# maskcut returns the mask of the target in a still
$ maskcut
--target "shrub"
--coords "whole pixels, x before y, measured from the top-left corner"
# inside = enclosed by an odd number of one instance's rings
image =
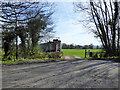
[[[28,52],[28,56],[27,57],[32,59],[39,58],[47,58],[47,54],[44,52],[42,52],[42,50],[38,48],[32,48],[34,49],[30,49]]]
[[[11,60],[15,59],[15,56],[16,54],[14,50],[12,51],[13,50],[9,50],[7,53],[7,57],[5,57],[5,52],[3,50],[2,55],[2,61],[7,60]]]
[[[49,58],[58,58],[59,56],[59,52],[49,52],[47,53],[48,57]]]

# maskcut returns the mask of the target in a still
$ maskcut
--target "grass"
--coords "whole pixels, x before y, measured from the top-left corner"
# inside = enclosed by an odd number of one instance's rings
[[[58,58],[47,58],[39,59],[41,58],[38,58],[34,59],[22,59],[14,60],[10,60],[0,61],[0,64],[14,64],[18,63],[31,62],[40,61],[53,60],[58,60]],[[62,59],[64,58],[59,58],[59,60]]]
[[[63,53],[63,56],[67,55],[78,56],[84,59],[85,59],[85,49],[62,49]],[[86,55],[86,59],[95,60],[93,59],[98,60],[111,60],[116,62],[120,62],[120,56],[106,57],[104,57],[100,58],[99,54],[98,57],[99,58],[89,57],[89,55]],[[101,49],[87,49],[87,51],[90,50],[90,52],[101,52],[102,51],[103,53],[103,50]]]
[[[85,58],[85,49],[64,49],[60,50],[63,51],[63,56],[68,55],[78,56],[82,58]],[[91,51],[89,52],[98,52],[102,51],[102,49],[87,49],[87,53],[88,51],[89,50]],[[89,55],[86,56],[89,57]]]
[[[2,60],[2,49],[0,47],[0,60]],[[0,61],[0,65],[2,62],[3,61]]]

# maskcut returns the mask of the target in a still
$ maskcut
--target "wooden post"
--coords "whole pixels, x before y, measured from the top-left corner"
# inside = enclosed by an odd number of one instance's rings
[[[86,57],[86,48],[85,50],[85,59]]]
[[[16,35],[16,61],[18,58],[18,44],[17,46],[18,42],[17,33],[17,26],[15,27]]]

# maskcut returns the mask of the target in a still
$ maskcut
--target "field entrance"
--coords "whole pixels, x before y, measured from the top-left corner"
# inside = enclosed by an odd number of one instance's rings
[[[63,52],[63,56],[66,60],[66,58],[70,59],[70,58],[74,59],[72,58],[79,58],[84,59],[85,57],[85,53],[85,49],[62,49],[61,51]],[[86,49],[86,53],[87,52],[90,50],[90,52],[101,52],[102,50],[103,49]],[[86,55],[88,58],[89,56],[90,55]]]
[[[67,55],[63,57],[65,58],[63,59],[82,59],[82,58],[78,56]]]

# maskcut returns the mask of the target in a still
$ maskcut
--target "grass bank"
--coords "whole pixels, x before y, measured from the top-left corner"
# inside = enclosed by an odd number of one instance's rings
[[[0,64],[6,65],[7,64],[20,64],[27,63],[31,63],[44,62],[49,62],[58,60],[62,60],[64,58],[47,58],[39,59],[41,58],[37,58],[35,59],[22,59],[14,60],[10,60],[0,61]]]

